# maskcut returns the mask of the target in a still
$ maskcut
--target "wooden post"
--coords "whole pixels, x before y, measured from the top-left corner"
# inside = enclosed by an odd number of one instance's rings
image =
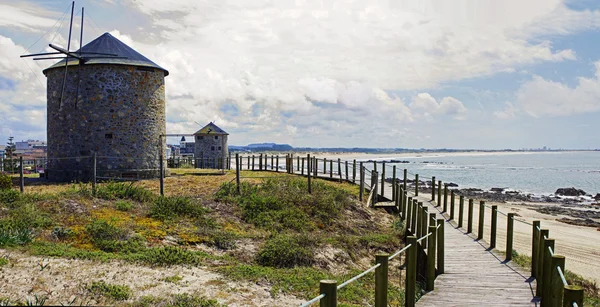
[[[492,249],[496,247],[496,242],[497,222],[497,205],[493,205],[491,208],[491,222],[490,241],[490,248],[492,248]],[[508,253],[507,256],[508,258]]]
[[[513,237],[514,221],[514,217],[515,213],[508,213],[507,216],[507,223],[506,254],[506,260],[508,261],[512,260],[513,244]]]
[[[164,170],[162,148],[159,147],[159,173],[160,171],[159,180],[159,192],[161,196],[164,196]],[[161,144],[162,147],[162,141],[160,144]]]
[[[231,170],[231,152],[228,152],[228,160],[227,164],[228,170]],[[265,165],[266,167],[266,162]]]
[[[271,155],[271,170],[275,169],[274,168],[274,157],[275,156]]]
[[[297,171],[300,171],[300,157],[298,154],[297,159]]]
[[[407,242],[410,246],[407,251],[406,258],[406,269],[407,267],[405,286],[405,302],[404,306],[409,307],[414,307],[416,300],[416,288],[417,266],[417,249],[418,247],[417,238],[414,236],[407,237]]]
[[[467,231],[467,233],[472,233],[473,217],[473,199],[469,199],[468,212]]]
[[[484,221],[485,207],[485,203],[484,201],[480,201],[479,212],[479,220],[478,233],[477,240],[479,240],[483,239],[484,227]]]
[[[426,291],[430,291],[434,290],[435,274],[435,264],[436,256],[435,258],[436,246],[436,236],[437,230],[435,225],[428,227],[428,233],[433,233],[427,239],[427,264],[426,277],[427,275],[426,282]],[[424,242],[426,241],[421,241]]]
[[[413,199],[414,206],[413,211],[414,217],[415,219],[413,224],[418,238],[422,238],[422,227],[421,216],[420,216],[423,212],[421,208],[422,207],[419,207],[417,199]]]
[[[240,179],[240,167],[239,162],[241,159],[238,154],[237,152],[235,156],[236,160],[236,180],[237,192],[239,196],[241,194]]]
[[[356,178],[356,159],[354,159],[353,162],[353,182],[355,182]],[[361,164],[360,168],[362,169],[362,161]]]
[[[421,211],[421,217],[420,221],[421,225],[421,236],[423,236],[427,234],[428,226],[428,208],[424,206],[422,202],[419,202],[419,206],[422,208]],[[423,244],[423,248],[427,248],[427,240],[421,241]]]
[[[434,176],[432,176],[432,182],[431,187],[432,195],[432,199],[430,200],[435,201],[436,183],[435,181],[436,177]]]
[[[392,201],[395,201],[397,198],[397,189],[396,174],[396,165],[394,165],[392,169]]]
[[[436,224],[440,226],[437,230],[437,269],[438,275],[444,273],[445,267],[445,232],[444,228],[445,220],[443,219],[438,219]]]
[[[539,232],[539,236],[538,240],[539,246],[537,250],[537,267],[538,269],[536,275],[536,296],[541,297],[543,288],[543,278],[544,270],[543,272],[544,254],[543,252],[544,248],[544,242],[545,242],[544,238],[548,238],[549,234],[549,230],[545,229],[541,229]]]
[[[276,158],[275,164],[276,172],[279,172],[279,155],[277,155]]]
[[[565,269],[565,257],[560,255],[553,255],[551,259],[551,268],[550,295],[551,307],[561,307],[562,305],[563,299],[564,285],[560,276],[557,268],[560,268],[564,275]]]
[[[583,306],[584,289],[580,286],[573,285],[569,285],[564,287],[563,307],[572,307],[574,302],[575,303],[579,306]]]
[[[381,265],[375,270],[375,307],[387,307],[388,278],[388,260],[389,254],[376,254],[376,263]]]
[[[252,163],[251,161],[252,165],[251,168],[253,172],[255,169],[255,157],[256,156],[252,155]]]
[[[415,196],[416,196],[420,195],[418,194],[419,190],[419,175],[417,174],[415,174]]]
[[[262,171],[263,169],[263,154],[261,153],[259,157],[259,170]]]
[[[537,276],[538,252],[539,245],[538,240],[539,240],[539,236],[540,220],[535,220],[537,221],[533,221],[532,232],[532,249],[531,274],[532,278]]]
[[[378,185],[378,175],[377,171],[373,171],[372,174],[372,180],[371,178],[372,183],[373,183],[371,188],[372,194],[372,207],[373,205],[374,207],[378,200],[378,195],[377,191]]]
[[[348,162],[346,159],[345,164],[345,177],[346,181],[349,181],[349,171]]]
[[[325,175],[327,174],[326,169],[327,165],[326,164],[326,160],[328,159],[324,158],[323,161],[323,174]]]
[[[330,162],[330,178],[333,178],[333,160],[328,161]]]
[[[415,235],[414,226],[414,225],[412,222],[412,215],[414,214],[412,208],[413,207],[412,202],[412,197],[408,197],[407,201],[407,205],[406,207],[407,211],[406,218],[407,229],[410,230],[413,235]]]
[[[21,156],[19,157],[20,169],[20,192],[23,193],[24,193],[24,172],[23,157]]]
[[[343,178],[342,175],[341,160],[342,159],[338,158],[338,171],[340,182]]]
[[[337,305],[337,282],[333,280],[321,280],[320,283],[320,293],[325,294],[324,298],[320,300],[320,307],[336,307]]]
[[[384,196],[385,184],[385,162],[382,162],[381,180],[381,194],[382,198]]]
[[[363,164],[364,163],[360,162],[359,177],[359,187],[360,185],[359,194],[359,200],[362,201],[363,201],[364,195],[364,187],[365,175],[364,171]]]
[[[442,182],[440,179],[438,182],[438,199],[437,206],[443,205],[442,204]]]
[[[448,184],[446,183],[444,184],[443,199],[443,211],[441,212],[447,212],[447,208],[448,192]]]
[[[97,154],[98,153],[94,152],[92,158],[92,194],[95,198],[96,194],[96,190],[97,176]]]
[[[459,213],[458,222],[458,226],[460,229],[463,225],[464,209],[464,196],[462,195],[460,195],[459,200]]]
[[[394,200],[394,204],[397,209],[398,209],[399,213],[401,212],[401,202],[400,191],[400,187],[399,183],[395,182],[392,184],[393,190],[395,193],[392,197]]]
[[[409,191],[407,189],[407,169],[404,169],[403,178],[403,188],[405,191]]]
[[[552,257],[550,253],[549,248],[554,251],[555,241],[554,239],[544,239],[543,257],[543,273],[542,280],[543,278],[542,287],[542,307],[550,306],[550,295],[552,291],[551,286],[551,274],[553,269],[551,265],[551,261]]]
[[[456,191],[452,190],[450,196],[450,220],[454,220],[455,206],[455,192]]]
[[[302,177],[304,175],[304,171],[305,167],[304,168],[305,158],[301,158],[301,173]]]
[[[308,187],[308,193],[310,194],[312,193],[311,180],[311,167],[310,163],[311,159],[310,154],[307,154],[307,159],[306,157],[307,165],[307,169]],[[304,164],[303,165],[304,167]]]

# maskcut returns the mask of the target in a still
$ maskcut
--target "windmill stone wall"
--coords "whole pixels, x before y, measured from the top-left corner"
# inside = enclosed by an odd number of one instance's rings
[[[101,63],[68,66],[66,81],[61,103],[61,95],[65,71],[64,64],[58,63],[44,71],[47,78],[47,102],[48,178],[57,181],[85,181],[91,179],[93,153],[97,156],[97,176],[115,177],[151,178],[159,176],[159,151],[165,148],[166,139],[160,136],[166,134],[165,117],[165,75],[169,74],[163,68],[138,65],[138,62],[130,64],[126,63]],[[108,36],[109,43],[113,43],[115,38]]]

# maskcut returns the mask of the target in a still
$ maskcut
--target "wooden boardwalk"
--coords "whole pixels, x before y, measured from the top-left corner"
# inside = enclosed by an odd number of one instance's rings
[[[447,214],[441,214],[442,207],[436,207],[434,203],[430,202],[431,194],[416,197],[426,205],[430,213],[437,212],[437,217],[446,219],[445,232],[445,269],[443,274],[437,276],[434,290],[424,294],[416,304],[418,306],[539,306],[539,301],[534,295],[536,283],[529,278],[530,274],[518,265],[511,262],[504,262],[504,256],[495,251],[487,248],[488,244],[482,240],[476,240],[476,235],[467,234],[465,229],[459,228],[454,221],[449,221]],[[391,183],[386,183],[384,189],[384,197],[391,198],[392,193]],[[387,202],[379,204],[379,206],[389,206],[394,204]],[[317,176],[330,179],[330,175],[320,174]],[[414,192],[409,193],[414,197]]]

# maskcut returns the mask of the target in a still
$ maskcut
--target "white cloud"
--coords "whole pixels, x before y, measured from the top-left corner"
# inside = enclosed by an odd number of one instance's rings
[[[566,116],[579,113],[592,112],[600,111],[600,60],[594,64],[595,68],[595,76],[591,78],[579,77],[576,85],[572,87],[566,84],[545,79],[539,76],[534,76],[532,80],[522,84],[517,93],[516,104],[526,112],[532,116],[537,117],[548,116],[552,117],[559,116]]]
[[[509,102],[505,102],[504,108],[505,109],[496,111],[493,113],[496,118],[501,119],[514,119],[517,115],[517,109],[513,104]]]
[[[465,120],[467,117],[467,109],[461,101],[452,97],[445,97],[438,103],[434,97],[427,93],[418,93],[413,99],[410,105],[410,108],[415,111],[422,112],[421,116],[431,122],[433,119],[432,115],[449,116],[457,120]]]

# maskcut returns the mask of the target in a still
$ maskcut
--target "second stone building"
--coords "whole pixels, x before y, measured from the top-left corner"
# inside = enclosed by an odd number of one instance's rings
[[[214,124],[215,123],[211,122],[194,133],[195,141],[195,147],[194,154],[197,168],[223,168],[227,166],[228,150],[228,133]]]

